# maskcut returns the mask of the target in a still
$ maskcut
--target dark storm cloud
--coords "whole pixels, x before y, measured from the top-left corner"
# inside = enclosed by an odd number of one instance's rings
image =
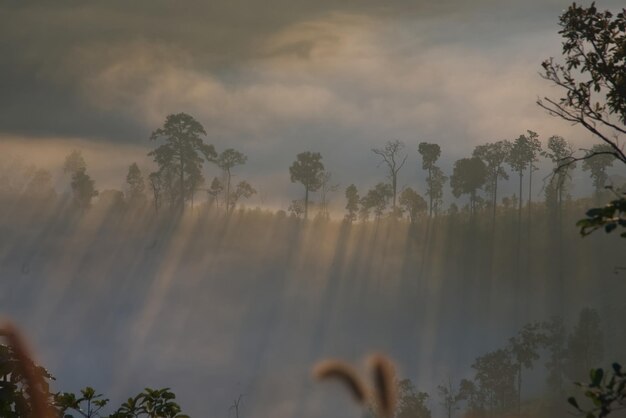
[[[144,134],[145,126],[121,109],[102,109],[84,100],[79,90],[79,79],[90,77],[88,63],[76,62],[73,55],[77,49],[90,50],[96,55],[108,46],[122,45],[139,40],[153,44],[164,44],[193,56],[193,65],[225,80],[233,76],[233,70],[265,53],[258,48],[267,37],[290,25],[336,12],[340,12],[422,23],[448,16],[457,20],[448,30],[433,30],[432,40],[463,37],[468,40],[481,37],[481,30],[467,34],[467,22],[477,22],[489,26],[494,17],[515,14],[519,29],[547,17],[553,21],[563,2],[473,1],[409,1],[383,2],[371,0],[351,1],[309,1],[275,0],[261,2],[260,1],[197,1],[175,2],[170,1],[42,2],[4,2],[0,7],[0,95],[0,131],[123,139]],[[273,52],[283,54],[291,52],[306,56],[312,47],[310,41],[302,41]],[[488,31],[482,37],[492,38],[493,33]],[[512,31],[509,17],[506,30]],[[86,69],[76,68],[85,65]]]

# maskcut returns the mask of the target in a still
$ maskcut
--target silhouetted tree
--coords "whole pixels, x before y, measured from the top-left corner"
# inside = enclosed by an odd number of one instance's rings
[[[612,153],[612,149],[610,145],[606,144],[595,144],[586,154],[590,157],[583,160],[582,167],[584,171],[589,171],[592,178],[597,199],[605,186],[608,178],[607,169],[613,165],[617,161],[615,157]]]
[[[481,391],[474,381],[467,379],[462,379],[459,385],[458,400],[466,402],[467,411],[470,416],[479,416],[483,414],[486,408],[485,392]]]
[[[508,350],[500,349],[493,352],[488,353],[476,359],[472,366],[475,371],[475,380],[481,393],[480,397],[485,400],[485,405],[492,411],[507,411],[514,403],[516,395],[515,380],[517,369]]]
[[[308,218],[309,193],[317,191],[320,187],[322,182],[322,176],[324,172],[324,166],[321,160],[322,158],[320,153],[309,152],[307,151],[297,155],[296,160],[289,168],[292,183],[299,182],[305,187],[304,210],[304,219]]]
[[[513,364],[516,368],[517,380],[517,404],[518,416],[521,412],[522,374],[524,368],[528,369],[532,369],[534,362],[539,359],[539,348],[544,345],[545,340],[545,336],[541,331],[541,324],[536,322],[525,325],[519,332],[518,335],[509,339],[509,350],[512,356]]]
[[[136,163],[132,163],[129,168],[126,178],[127,188],[127,200],[130,206],[137,205],[143,205],[146,199],[145,192],[145,184],[143,176],[137,164]]]
[[[299,199],[295,199],[297,200],[292,200],[288,208],[288,212],[294,217],[299,219],[304,215],[305,211],[305,206],[303,200]]]
[[[345,195],[347,202],[345,207],[348,213],[345,216],[345,220],[351,223],[356,220],[359,207],[359,196],[357,188],[353,183],[345,189]]]
[[[487,168],[480,158],[475,157],[471,158],[466,158],[456,161],[454,165],[453,173],[450,180],[450,184],[452,188],[453,195],[458,198],[461,194],[468,194],[470,197],[470,208],[472,215],[475,213],[477,193],[478,190],[484,186],[487,178]]]
[[[571,178],[571,172],[575,167],[574,163],[565,164],[572,156],[574,151],[571,145],[563,138],[559,136],[553,136],[548,139],[547,150],[541,152],[543,156],[550,159],[554,165],[553,174],[555,194],[558,211],[559,215],[561,211],[563,199],[563,195],[567,188],[567,183]]]
[[[403,151],[405,147],[404,143],[398,140],[388,141],[384,147],[385,148],[373,148],[372,151],[373,152],[381,157],[388,170],[388,177],[391,183],[392,193],[392,209],[395,213],[396,208],[397,186],[397,181],[398,173],[405,163],[407,158],[406,154],[403,155]]]
[[[211,183],[209,188],[207,189],[207,193],[209,196],[209,203],[215,203],[215,207],[218,208],[219,206],[219,195],[223,193],[224,189],[223,183],[218,177],[214,177]]]
[[[368,214],[370,210],[373,210],[376,219],[379,220],[382,216],[392,197],[393,193],[391,185],[387,183],[378,183],[374,188],[369,190],[365,196],[361,198],[361,206],[365,208]]]
[[[626,165],[626,154],[618,139],[626,133],[626,55],[624,51],[624,34],[626,26],[626,14],[623,10],[615,15],[609,11],[599,11],[593,2],[589,7],[580,6],[574,3],[560,17],[559,24],[562,28],[559,32],[563,38],[562,48],[565,64],[560,64],[549,58],[542,63],[543,71],[542,77],[558,86],[564,94],[558,99],[545,98],[536,102],[551,115],[577,125],[581,125],[604,143],[608,148],[599,152],[589,152],[579,158],[573,158],[569,161],[594,159],[600,156],[611,155]],[[620,226],[626,228],[626,197],[622,196],[601,208],[594,208],[587,212],[587,217],[578,222],[582,234],[585,235],[603,226],[608,233]],[[622,232],[621,236],[626,238],[626,232]]]
[[[148,155],[153,157],[159,168],[159,172],[177,173],[176,183],[172,186],[177,192],[176,199],[181,210],[187,200],[191,200],[196,189],[203,181],[202,170],[203,160],[214,161],[217,155],[213,146],[203,142],[201,136],[206,134],[203,126],[191,116],[185,113],[167,115],[164,126],[156,130],[150,136],[151,140],[165,139],[165,143],[149,153]]]
[[[487,183],[486,187],[487,191],[491,193],[492,213],[492,224],[495,224],[497,201],[498,179],[508,180],[508,175],[504,169],[504,163],[506,162],[508,151],[508,141],[497,141],[497,142],[480,145],[475,148],[473,152],[473,157],[478,157],[484,162],[487,170]]]
[[[321,176],[321,183],[319,189],[319,211],[318,215],[325,220],[330,218],[328,206],[330,201],[329,196],[330,193],[335,192],[339,189],[339,184],[332,184],[332,174],[326,170]]]
[[[162,198],[164,190],[164,184],[162,176],[163,173],[153,172],[148,177],[149,182],[153,195],[153,200],[155,211],[157,214],[162,202]]]
[[[565,371],[565,361],[567,357],[566,338],[566,331],[565,326],[561,317],[555,317],[543,324],[544,332],[546,336],[545,345],[548,351],[548,359],[546,366],[548,372],[547,381],[548,386],[554,394],[560,397],[563,391],[563,386]]]
[[[427,189],[426,194],[429,199],[429,216],[432,216],[434,211],[442,197],[443,193],[443,185],[447,179],[439,167],[435,164],[441,154],[441,150],[439,145],[433,143],[421,142],[418,147],[418,151],[422,157],[422,169],[427,170]]]
[[[418,392],[412,382],[408,379],[405,379],[398,382],[398,404],[396,418],[431,418],[431,412],[426,404],[429,396],[426,392]]]
[[[75,206],[79,208],[83,212],[91,206],[92,198],[98,195],[97,191],[94,187],[94,182],[86,172],[86,168],[81,168],[72,174],[71,186],[73,194],[73,199]]]
[[[562,48],[565,64],[556,63],[552,57],[542,63],[543,70],[542,77],[552,82],[562,90],[563,96],[558,99],[545,98],[536,102],[551,115],[582,126],[609,146],[615,158],[626,164],[626,155],[618,142],[618,136],[626,133],[626,57],[623,44],[626,21],[624,12],[614,15],[609,11],[598,11],[593,2],[590,7],[579,6],[575,2],[560,17],[559,25],[563,28],[559,32],[563,38]],[[617,117],[617,122],[611,117]]]
[[[441,401],[440,403],[446,412],[447,418],[452,418],[455,411],[459,409],[458,403],[461,400],[459,391],[455,390],[452,383],[452,379],[449,377],[447,382],[443,384],[437,385],[437,390]]]
[[[66,158],[63,165],[63,172],[71,176],[75,173],[81,170],[86,170],[86,163],[83,156],[81,150],[73,150]]]
[[[232,173],[231,171],[235,166],[245,164],[247,157],[242,153],[230,148],[221,152],[215,161],[218,167],[224,171],[226,187],[225,188],[225,202],[227,210],[228,211],[235,207],[230,203],[231,192],[231,181]]]
[[[247,199],[258,192],[246,181],[242,181],[237,184],[235,191],[231,192],[231,196],[229,200],[229,204],[231,205],[230,211],[232,211],[241,198]]]
[[[399,202],[400,205],[408,214],[411,224],[414,224],[417,220],[418,214],[425,211],[428,209],[428,205],[424,198],[411,188],[407,186],[400,195]]]
[[[529,154],[529,161],[528,165],[529,173],[529,182],[528,205],[528,226],[530,231],[531,216],[532,198],[532,175],[534,171],[538,170],[538,168],[535,164],[538,160],[538,156],[541,155],[542,150],[541,143],[539,139],[538,134],[532,131],[528,130],[525,136]]]
[[[601,321],[598,312],[593,309],[585,308],[580,313],[577,323],[567,339],[567,349],[566,372],[567,376],[572,380],[579,381],[588,376],[589,370],[599,365],[603,358],[603,334],[601,328]]]

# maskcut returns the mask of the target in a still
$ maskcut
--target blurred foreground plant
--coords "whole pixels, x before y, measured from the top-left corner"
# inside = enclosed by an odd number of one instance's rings
[[[590,372],[590,383],[587,384],[577,383],[577,385],[585,390],[584,395],[593,403],[593,407],[589,409],[581,407],[575,397],[571,397],[567,400],[578,411],[585,414],[586,418],[604,418],[612,412],[626,408],[626,372],[622,370],[622,366],[618,363],[614,363],[610,372],[606,373],[602,368],[592,369]]]
[[[319,380],[336,379],[347,388],[357,403],[372,409],[379,418],[391,418],[395,416],[397,401],[397,387],[394,366],[388,358],[378,353],[369,358],[369,367],[373,375],[373,385],[371,389],[351,366],[343,361],[335,360],[325,360],[317,364],[313,370],[313,376]]]
[[[169,388],[159,389],[147,388],[135,397],[130,398],[113,413],[109,415],[102,415],[101,410],[109,403],[109,399],[105,398],[90,387],[81,390],[81,397],[69,392],[50,394],[48,381],[55,379],[46,369],[35,364],[22,336],[14,326],[8,323],[0,327],[0,336],[6,338],[7,344],[0,344],[0,418],[74,418],[76,412],[78,417],[93,418],[189,418],[188,415],[181,414],[181,407],[175,401],[176,396]]]

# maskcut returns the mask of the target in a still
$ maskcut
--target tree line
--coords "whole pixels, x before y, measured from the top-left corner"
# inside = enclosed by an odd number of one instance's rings
[[[466,210],[472,218],[479,211],[489,213],[494,224],[498,207],[517,208],[518,224],[522,222],[524,202],[530,216],[533,199],[533,173],[537,172],[540,156],[552,163],[553,173],[542,186],[547,209],[560,216],[564,202],[571,198],[573,163],[563,167],[562,163],[574,155],[573,146],[561,136],[550,136],[543,145],[537,133],[529,131],[512,140],[501,140],[476,146],[470,156],[457,160],[448,175],[438,164],[442,148],[436,143],[420,142],[417,148],[425,175],[425,188],[421,194],[412,186],[399,187],[399,174],[406,165],[408,154],[406,144],[400,140],[388,141],[383,147],[371,149],[386,172],[386,179],[362,193],[354,183],[344,188],[345,204],[345,220],[349,222],[387,217],[407,220],[414,224],[420,216],[434,217],[444,212],[443,195],[447,183],[456,199],[466,195],[469,202],[460,209],[453,201],[447,211]],[[233,181],[237,167],[244,165],[249,158],[241,152],[230,147],[219,153],[201,138],[206,135],[203,126],[190,115],[181,113],[168,115],[163,126],[152,133],[150,140],[164,142],[148,153],[158,168],[146,176],[135,162],[128,167],[124,191],[110,190],[99,193],[87,169],[87,165],[81,151],[75,149],[64,159],[63,172],[69,179],[73,205],[82,211],[88,210],[96,196],[112,206],[144,207],[150,204],[157,213],[163,209],[181,211],[198,203],[198,193],[206,194],[205,202],[208,207],[231,213],[239,203],[258,192],[247,180]],[[307,151],[298,154],[289,169],[290,180],[303,186],[303,197],[292,201],[287,209],[293,217],[308,219],[313,194],[317,193],[317,217],[330,218],[330,195],[339,190],[339,185],[325,166],[321,153]],[[608,144],[595,144],[587,153],[600,154],[582,161],[582,169],[590,174],[594,187],[594,200],[599,203],[611,194],[604,190],[608,183],[608,170],[618,160],[607,152]],[[51,172],[31,168],[23,173],[26,178],[17,193],[47,200],[55,197]],[[510,176],[516,177],[518,191],[511,196],[500,197],[499,190],[502,181],[509,180]],[[222,173],[207,184],[203,173],[204,163],[214,164]],[[4,188],[10,190],[8,180]]]

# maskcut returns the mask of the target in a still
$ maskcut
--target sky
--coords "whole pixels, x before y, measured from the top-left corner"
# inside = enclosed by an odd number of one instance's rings
[[[386,178],[371,149],[391,140],[402,140],[410,157],[400,176],[400,185],[420,188],[423,178],[416,146],[424,140],[442,145],[442,166],[449,171],[453,161],[470,155],[477,143],[515,138],[530,128],[544,139],[558,133],[579,146],[590,146],[594,139],[582,129],[549,116],[535,104],[538,97],[559,95],[557,90],[539,76],[540,62],[551,56],[559,57],[558,16],[570,2],[553,0],[401,1],[346,0],[330,1],[269,0],[265,1],[196,1],[16,2],[0,1],[0,151],[57,171],[65,155],[75,148],[82,149],[98,188],[122,188],[127,166],[136,160],[146,172],[156,168],[146,155],[156,144],[148,140],[151,132],[160,127],[169,113],[188,112],[205,126],[208,141],[219,150],[234,148],[246,153],[249,162],[236,173],[258,189],[257,203],[282,205],[299,195],[300,187],[289,182],[288,167],[300,151],[321,152],[326,167],[343,188],[352,182],[365,189]],[[598,8],[616,9],[621,1],[597,1]],[[216,168],[207,166],[204,174],[209,178],[218,173]]]

